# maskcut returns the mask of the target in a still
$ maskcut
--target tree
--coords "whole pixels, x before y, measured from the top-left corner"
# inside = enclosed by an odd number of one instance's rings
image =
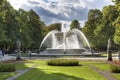
[[[30,10],[29,13],[29,19],[30,19],[28,23],[29,23],[29,29],[31,30],[31,34],[30,35],[33,41],[31,46],[36,47],[34,48],[38,48],[40,44],[37,43],[41,43],[44,36],[43,35],[43,30],[44,32],[43,27],[45,27],[44,23],[41,21],[39,16],[32,10]]]
[[[75,28],[80,29],[80,22],[79,24],[78,20],[73,20],[70,25],[70,29],[71,29]]]
[[[95,31],[98,26],[102,23],[102,12],[100,10],[96,9],[95,10],[91,9],[88,14],[88,19],[85,23],[85,25],[82,29],[82,31],[88,39],[90,41],[92,48],[96,48],[97,46],[98,41],[97,43],[98,40],[98,37],[95,35],[99,34],[95,32],[97,31]]]
[[[119,45],[120,45],[120,16],[116,19],[115,23],[114,23],[116,28],[114,36],[114,42]]]
[[[52,24],[48,26],[47,25],[48,31],[56,30],[59,30],[60,32],[61,28],[61,23],[55,23],[53,24]]]

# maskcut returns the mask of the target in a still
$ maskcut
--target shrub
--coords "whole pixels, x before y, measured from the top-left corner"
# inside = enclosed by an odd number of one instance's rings
[[[71,59],[73,60],[63,59],[52,59],[47,62],[48,65],[57,66],[78,66],[79,64],[78,60],[75,60]]]
[[[112,64],[111,63],[110,70],[111,72],[116,73],[120,73],[120,65]]]
[[[11,72],[15,71],[15,65],[13,64],[0,64],[0,72]]]

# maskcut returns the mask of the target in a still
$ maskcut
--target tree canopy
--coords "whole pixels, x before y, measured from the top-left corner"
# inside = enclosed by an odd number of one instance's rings
[[[22,44],[21,45],[23,50],[26,49],[32,48],[33,49],[39,48],[39,46],[45,35],[50,31],[55,29],[57,30],[61,30],[61,23],[54,23],[47,26],[44,23],[41,19],[39,15],[33,10],[26,11],[22,9],[16,10],[13,8],[7,0],[1,0],[0,3],[0,47],[4,48],[7,50],[11,50],[16,48],[16,42],[18,39],[20,40]],[[81,29],[81,30],[85,35],[88,39],[93,49],[102,50],[106,50],[107,46],[107,42],[109,38],[111,38],[113,46],[114,49],[117,49],[115,47],[118,45],[120,45],[120,0],[114,0],[112,1],[116,4],[115,5],[111,5],[105,6],[104,7],[102,10],[102,11],[98,9],[93,9],[89,10],[88,14],[88,18],[86,22],[85,21],[85,25],[82,29],[78,20],[75,20],[71,21],[70,28],[72,29],[74,28]],[[80,15],[79,15],[77,16],[82,16]]]
[[[71,29],[75,28],[80,29],[80,22],[79,24],[78,20],[73,20],[70,25],[70,29]]]

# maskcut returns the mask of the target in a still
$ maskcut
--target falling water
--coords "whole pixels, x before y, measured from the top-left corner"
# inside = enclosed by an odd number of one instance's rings
[[[65,25],[67,24],[62,24],[61,31],[54,30],[48,33],[43,40],[40,46],[40,50],[41,48],[45,48],[45,50],[49,50],[47,49],[52,50],[56,50],[54,49],[59,50],[63,49],[64,52],[69,49],[70,50],[83,49],[87,49],[91,50],[90,45],[86,37],[85,36],[80,30],[76,29],[69,30],[69,26]]]

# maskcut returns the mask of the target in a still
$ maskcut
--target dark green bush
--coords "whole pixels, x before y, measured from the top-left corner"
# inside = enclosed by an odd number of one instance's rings
[[[116,73],[120,73],[120,65],[112,64],[111,63],[110,70],[111,72]]]
[[[0,72],[11,72],[15,71],[15,65],[13,64],[0,64]]]
[[[47,62],[48,65],[57,66],[78,66],[79,64],[78,60],[68,59],[70,60],[66,59],[52,59]]]

